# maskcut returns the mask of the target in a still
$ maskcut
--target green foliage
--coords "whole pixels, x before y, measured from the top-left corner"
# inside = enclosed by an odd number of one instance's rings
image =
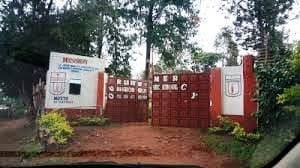
[[[224,129],[220,127],[212,127],[208,128],[208,133],[213,134],[220,134],[225,133]]]
[[[219,123],[220,127],[221,127],[223,128],[225,132],[229,133],[229,132],[233,131],[233,129],[239,124],[235,122],[230,119],[231,118],[219,116],[218,119],[219,119]]]
[[[292,6],[295,1],[293,0],[280,0],[282,1],[266,0],[261,1],[255,0],[247,0],[243,1],[237,0],[222,0],[225,8],[229,13],[234,15],[235,19],[234,23],[235,27],[235,32],[236,36],[241,43],[245,47],[251,47],[255,49],[264,49],[268,47],[268,49],[273,54],[279,51],[283,45],[283,33],[278,31],[277,32],[277,27],[286,23],[286,21],[289,17],[289,12],[292,8]],[[268,46],[265,45],[267,40]]]
[[[153,0],[137,0],[135,4],[135,9],[137,9],[138,17],[138,22],[141,27],[139,27],[142,32],[143,37],[146,39],[146,61],[145,78],[148,79],[149,72],[150,68],[150,56],[152,48],[156,50],[161,57],[165,64],[172,67],[176,64],[179,59],[181,54],[185,51],[189,51],[191,47],[191,43],[188,39],[195,34],[195,31],[199,21],[198,15],[198,10],[194,6],[192,0],[179,1],[159,0],[161,1]]]
[[[212,149],[218,153],[223,154],[227,154],[240,160],[246,161],[250,159],[255,149],[255,144],[248,144],[237,140],[231,137],[227,136],[216,135],[212,134],[209,134],[202,137],[205,143]]]
[[[260,139],[261,141],[262,136],[258,133],[247,133],[238,123],[238,126],[237,124],[231,133],[237,141],[238,140],[242,142],[249,143],[257,143]]]
[[[232,29],[228,27],[223,27],[225,28],[222,28],[220,33],[218,34],[215,43],[215,47],[216,45],[218,52],[220,49],[223,50],[223,54],[225,57],[227,66],[237,66],[238,64],[237,60],[239,53],[238,46],[234,39],[234,34]]]
[[[286,115],[283,119],[282,117],[281,120],[275,125],[273,129],[268,131],[264,133],[264,137],[258,144],[250,160],[250,166],[251,168],[255,168],[262,167],[268,163],[278,155],[291,141],[295,139],[298,134],[299,136],[300,130],[300,108],[298,107],[299,108],[294,108],[293,111],[285,111]]]
[[[296,73],[300,73],[300,43],[299,41],[296,45],[295,49],[293,50],[292,57],[292,64],[294,67]]]
[[[70,125],[68,121],[66,119],[60,112],[56,111],[52,111],[45,114],[43,114],[39,120],[40,127],[49,131],[50,135],[51,136],[52,136],[57,143],[58,144],[62,144],[60,145],[66,144],[69,139],[73,134],[73,129]]]
[[[283,93],[284,89],[292,84],[294,76],[294,73],[290,63],[288,62],[287,58],[282,58],[271,64],[261,64],[257,66],[256,70],[256,74],[259,85],[258,90],[259,94],[257,98],[259,106],[259,110],[256,115],[258,118],[258,123],[260,128],[264,129],[272,127],[280,117],[283,113],[282,112],[281,107],[277,102],[277,98],[279,94]]]
[[[263,137],[258,133],[248,133],[241,127],[239,123],[233,121],[227,117],[224,117],[220,116],[218,117],[219,121],[218,120],[219,127],[213,127],[208,129],[208,132],[212,134],[226,134],[233,135],[234,138],[239,141],[247,143],[256,143]]]
[[[33,140],[29,142],[26,142],[21,148],[21,152],[22,158],[26,159],[30,159],[36,156],[43,151],[43,147],[40,143]]]
[[[277,97],[277,99],[279,104],[298,104],[296,103],[300,104],[300,84],[295,84],[297,85],[292,86],[289,88],[284,89],[284,92]]]
[[[78,121],[79,125],[94,126],[104,126],[109,124],[109,120],[108,118],[100,117],[82,117],[81,119],[80,117]]]
[[[217,66],[215,65],[223,56],[221,54],[215,53],[207,53],[203,51],[200,49],[201,50],[197,50],[193,51],[192,56],[192,69],[195,71],[201,71],[199,70],[208,71],[210,67],[211,68]]]

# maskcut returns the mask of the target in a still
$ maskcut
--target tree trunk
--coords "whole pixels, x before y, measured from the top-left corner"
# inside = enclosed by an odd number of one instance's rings
[[[151,50],[152,39],[151,35],[152,37],[153,23],[153,10],[154,2],[150,4],[149,11],[147,18],[146,25],[147,29],[146,42],[146,57],[145,74],[145,80],[148,80],[149,78],[150,66]]]
[[[98,58],[102,58],[102,51],[103,45],[104,31],[103,33],[104,29],[103,27],[104,25],[104,17],[102,13],[100,13],[99,29],[98,40]]]

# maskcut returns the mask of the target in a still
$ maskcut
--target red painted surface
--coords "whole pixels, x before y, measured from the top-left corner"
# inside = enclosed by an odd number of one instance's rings
[[[211,125],[215,125],[216,124],[218,120],[218,116],[221,115],[222,107],[222,101],[221,78],[222,80],[221,73],[221,68],[215,68],[211,70],[210,77],[210,99],[211,103],[210,112]]]
[[[148,82],[144,81],[130,80],[132,79],[124,78],[109,77],[107,85],[107,100],[106,107],[104,112],[104,116],[110,118],[114,122],[142,122],[147,120],[147,106],[148,86]],[[120,80],[120,83],[116,82]]]
[[[245,128],[250,131],[256,129],[257,125],[255,117],[253,117],[253,115],[257,110],[257,103],[253,98],[255,94],[256,90],[256,79],[254,69],[254,57],[251,55],[245,55],[243,59],[244,87],[244,103],[245,123],[246,121]]]
[[[103,109],[104,105],[103,103],[104,101],[104,89],[105,85],[104,80],[104,73],[99,73],[98,75],[97,96],[97,109]]]
[[[152,92],[152,126],[173,126],[201,128],[207,128],[209,120],[209,73],[193,73],[189,74],[164,74],[154,75],[153,79]]]
[[[218,68],[211,70],[210,83],[211,87],[210,98],[212,102],[212,106],[210,108],[210,114],[212,126],[217,124],[217,117],[221,115],[224,116],[228,117],[234,121],[240,123],[242,127],[243,127],[248,131],[252,131],[256,129],[257,125],[255,117],[253,117],[253,113],[255,113],[257,109],[257,103],[253,100],[253,96],[256,90],[256,80],[253,66],[254,62],[254,57],[250,55],[248,55],[243,57],[243,63],[244,89],[244,116],[227,115],[222,115],[222,106],[222,101],[221,94],[222,96],[221,84],[221,80],[222,78],[221,73],[221,69]]]

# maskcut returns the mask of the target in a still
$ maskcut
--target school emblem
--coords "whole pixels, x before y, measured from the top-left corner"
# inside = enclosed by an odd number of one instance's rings
[[[64,93],[65,92],[65,88],[66,74],[65,72],[51,72],[50,77],[50,83],[49,90],[52,95],[60,95]]]
[[[231,97],[236,97],[241,95],[241,75],[225,75],[225,90],[226,96]]]

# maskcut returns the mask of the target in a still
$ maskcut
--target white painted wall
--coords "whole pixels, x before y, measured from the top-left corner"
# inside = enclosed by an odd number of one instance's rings
[[[243,70],[243,66],[231,66],[227,67],[223,67],[222,70],[222,82],[221,87],[222,85],[223,110],[222,114],[227,115],[244,115],[244,108],[243,110],[244,104],[244,95]]]
[[[51,51],[50,56],[49,69],[47,73],[46,90],[46,95],[45,108],[64,108],[87,109],[95,109],[97,102],[97,96],[98,72],[104,72],[104,60],[96,58],[79,56],[77,55],[52,52]],[[69,94],[70,80],[80,80],[81,84],[81,88],[80,95]],[[64,61],[64,57],[72,60],[70,61]]]

